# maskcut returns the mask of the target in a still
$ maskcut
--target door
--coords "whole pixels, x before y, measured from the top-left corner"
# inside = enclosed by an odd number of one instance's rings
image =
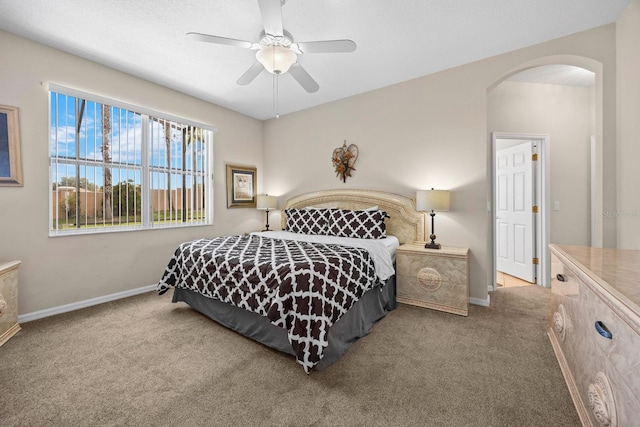
[[[497,270],[529,282],[535,282],[534,248],[535,242],[534,199],[535,195],[533,189],[533,141],[528,141],[504,148],[497,148],[495,154],[496,175],[495,184],[496,206],[496,264]]]

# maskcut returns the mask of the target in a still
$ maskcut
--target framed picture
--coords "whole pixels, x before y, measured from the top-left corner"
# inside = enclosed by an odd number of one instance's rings
[[[241,207],[256,208],[256,178],[257,172],[255,167],[250,167],[226,165],[227,181],[227,204],[228,208],[237,208]]]
[[[22,186],[22,172],[21,165],[18,108],[8,106],[0,105],[0,186]]]

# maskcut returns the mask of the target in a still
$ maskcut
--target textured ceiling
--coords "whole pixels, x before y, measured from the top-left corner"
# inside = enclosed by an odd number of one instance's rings
[[[357,43],[357,51],[350,53],[321,53],[300,55],[298,61],[321,87],[316,93],[306,93],[289,74],[282,75],[278,82],[278,108],[281,115],[371,90],[592,28],[615,22],[630,0],[287,0],[282,9],[284,27],[298,41],[350,39]],[[271,73],[263,72],[248,86],[238,86],[235,81],[254,62],[254,51],[237,47],[198,42],[184,37],[187,32],[199,32],[256,42],[263,27],[257,0],[0,0],[0,29],[5,30],[200,98],[259,119],[274,117],[274,84]]]

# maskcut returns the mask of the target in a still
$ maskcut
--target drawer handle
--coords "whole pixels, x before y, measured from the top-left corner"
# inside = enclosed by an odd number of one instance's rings
[[[596,321],[595,324],[595,328],[600,335],[608,339],[612,339],[612,334],[604,324],[600,321]]]
[[[565,276],[561,274],[557,274],[556,276],[557,280],[561,282],[565,282],[569,280],[565,277]]]

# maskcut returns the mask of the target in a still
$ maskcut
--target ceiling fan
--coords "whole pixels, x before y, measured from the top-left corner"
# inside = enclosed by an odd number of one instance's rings
[[[256,60],[242,76],[236,82],[240,85],[246,85],[250,83],[265,69],[269,72],[276,75],[288,72],[306,91],[312,93],[318,90],[319,86],[303,67],[297,61],[297,55],[313,53],[353,52],[356,48],[356,43],[351,40],[339,40],[300,42],[294,42],[292,35],[283,28],[282,15],[282,7],[286,0],[258,0],[264,28],[260,34],[257,42],[253,42],[199,33],[191,32],[185,34],[190,38],[204,42],[234,46],[250,49],[256,51]]]

